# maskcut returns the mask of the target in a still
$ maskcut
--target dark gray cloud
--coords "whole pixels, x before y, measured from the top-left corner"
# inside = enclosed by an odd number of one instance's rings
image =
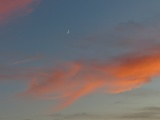
[[[55,114],[50,116],[54,118],[54,120],[63,120],[70,119],[68,120],[73,119],[75,119],[73,120],[78,119],[96,119],[94,120],[99,119],[99,120],[102,119],[107,119],[110,117],[107,115],[101,114],[97,114],[87,113],[83,112],[85,113],[81,113],[69,114],[65,115],[67,114]]]
[[[137,109],[136,111],[138,112],[126,114],[119,117],[119,118],[128,119],[135,119],[133,120],[138,119],[145,120],[146,118],[148,120],[149,118],[149,120],[153,119],[151,120],[160,119],[160,114],[159,116],[160,112],[160,107],[151,106],[149,107],[145,107],[141,109]]]
[[[105,113],[106,114],[102,113],[104,114],[96,113],[90,113],[84,112],[69,114],[60,114],[62,113],[53,114],[42,116],[40,117],[48,120],[159,120],[160,118],[160,107],[154,106],[149,106],[147,107],[135,109],[131,109],[134,111],[131,113],[114,113],[111,114]],[[31,120],[29,119],[24,119],[27,120]],[[38,118],[37,120],[39,120]]]
[[[151,111],[156,111],[160,112],[160,107],[150,106],[152,107],[146,107],[142,110]]]

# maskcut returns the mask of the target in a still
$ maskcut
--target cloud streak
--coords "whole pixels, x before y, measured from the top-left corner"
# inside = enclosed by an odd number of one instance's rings
[[[39,0],[0,0],[0,23],[5,23],[10,20],[18,16],[30,14],[33,10],[34,6],[39,2],[41,1]]]
[[[34,61],[39,60],[43,58],[42,56],[37,56],[30,58],[19,61],[16,61],[12,64],[15,65],[25,63],[26,63]]]
[[[106,115],[100,114],[86,113],[76,113],[74,114],[66,114],[68,115],[60,114],[54,114],[49,117],[51,117],[58,120],[66,120],[64,119],[70,120],[75,119],[73,120],[78,119],[100,119],[98,120],[104,119],[108,119],[109,117],[109,115],[104,114]]]
[[[156,120],[160,118],[159,114],[160,110],[160,107],[150,106],[151,107],[146,107],[142,109],[138,109],[141,110],[135,113],[131,113],[127,114],[121,116],[120,118],[127,119],[135,119],[133,120],[138,119],[156,119]]]

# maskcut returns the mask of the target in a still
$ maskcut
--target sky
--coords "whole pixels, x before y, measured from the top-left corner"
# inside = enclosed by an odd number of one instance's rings
[[[0,119],[3,120],[91,120],[160,120],[160,105],[160,86],[160,39],[160,0],[67,0],[0,0]]]

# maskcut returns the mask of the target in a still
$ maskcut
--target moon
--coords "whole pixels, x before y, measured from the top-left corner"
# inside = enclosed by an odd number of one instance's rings
[[[67,36],[70,32],[68,29]]]

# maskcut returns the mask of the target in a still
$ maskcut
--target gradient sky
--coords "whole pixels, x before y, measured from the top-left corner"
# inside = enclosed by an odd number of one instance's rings
[[[160,86],[159,76],[160,74],[160,0],[0,0],[0,120],[91,120],[89,119],[101,120],[160,120]],[[67,35],[68,30],[71,32]]]

